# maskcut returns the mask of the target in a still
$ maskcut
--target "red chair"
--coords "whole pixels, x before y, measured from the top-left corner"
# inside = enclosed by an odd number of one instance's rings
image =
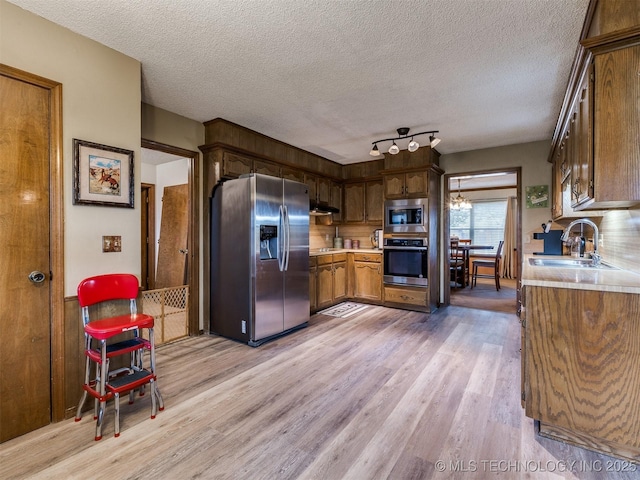
[[[94,398],[94,417],[97,421],[95,440],[102,439],[102,424],[107,400],[115,398],[115,437],[119,436],[120,393],[129,393],[130,398],[129,402],[133,403],[135,389],[140,391],[140,396],[144,395],[144,386],[150,384],[152,407],[151,419],[155,418],[158,410],[164,410],[163,400],[157,385],[155,369],[154,318],[149,315],[137,313],[138,280],[133,274],[109,274],[87,278],[80,283],[77,290],[85,336],[85,377],[82,396],[78,405],[75,421],[80,421],[84,403],[88,394]],[[116,300],[130,300],[130,314],[96,319],[90,319],[90,307],[103,302]],[[113,357],[130,354],[129,366],[111,371],[108,365]],[[107,345],[107,340],[127,332],[131,333],[134,337]],[[145,351],[149,352],[149,365],[145,368],[143,359]],[[143,329],[148,329],[148,340],[141,335]],[[91,378],[92,363],[95,365],[95,377]]]

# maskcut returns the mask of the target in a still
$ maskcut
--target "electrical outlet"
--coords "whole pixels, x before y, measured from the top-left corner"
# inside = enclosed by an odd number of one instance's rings
[[[529,244],[531,241],[531,236],[527,234],[524,237],[524,242],[525,244]]]
[[[102,236],[102,248],[103,252],[121,252],[121,236]]]
[[[599,247],[603,247],[604,245],[604,234],[602,233],[600,233],[598,239],[598,245]]]

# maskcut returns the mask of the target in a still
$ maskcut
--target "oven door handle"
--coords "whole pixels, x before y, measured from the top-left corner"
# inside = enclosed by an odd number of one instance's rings
[[[421,251],[426,252],[428,249],[428,247],[418,247],[398,246],[388,246],[384,245],[383,250],[400,250],[417,251]]]

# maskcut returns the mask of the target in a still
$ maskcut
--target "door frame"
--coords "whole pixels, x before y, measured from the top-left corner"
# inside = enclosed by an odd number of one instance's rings
[[[147,209],[147,223],[146,227],[147,231],[147,238],[146,259],[142,257],[142,262],[146,262],[147,278],[142,281],[148,291],[155,288],[155,276],[151,274],[155,271],[155,186],[156,185],[142,182],[141,185],[141,190],[147,190],[147,205],[141,205],[141,209]],[[153,201],[148,201],[150,197]]]
[[[188,159],[188,193],[190,209],[188,233],[189,267],[188,271],[189,305],[188,331],[189,335],[200,335],[199,320],[199,274],[200,270],[199,259],[200,244],[199,219],[199,197],[198,193],[199,179],[199,171],[198,164],[199,152],[183,149],[143,138],[141,142],[141,148],[159,151]]]
[[[50,259],[50,300],[51,316],[50,320],[51,334],[51,421],[56,422],[65,419],[65,374],[64,295],[64,213],[63,163],[62,102],[62,84],[0,63],[0,75],[40,87],[49,91],[50,101],[49,105],[50,109],[49,120],[50,125],[49,144],[49,201],[50,239],[49,243]]]
[[[443,289],[443,306],[450,306],[451,288],[449,277],[449,255],[450,213],[449,200],[451,196],[451,191],[449,187],[449,179],[452,177],[469,176],[503,172],[508,173],[515,173],[517,181],[516,188],[517,203],[516,226],[516,258],[518,269],[516,296],[517,305],[520,305],[520,266],[522,262],[522,208],[521,204],[522,194],[522,167],[505,167],[492,169],[471,171],[464,171],[446,174],[443,176],[444,180],[443,199],[444,208],[443,217],[443,230],[442,234],[444,238],[443,244],[445,251],[443,257],[442,274],[443,281],[442,285]]]

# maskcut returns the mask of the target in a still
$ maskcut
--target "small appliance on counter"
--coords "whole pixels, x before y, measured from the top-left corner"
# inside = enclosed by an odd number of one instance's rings
[[[534,252],[534,255],[563,255],[563,243],[561,239],[563,232],[562,230],[548,230],[548,228],[546,232],[537,232],[533,234],[533,238],[538,240],[542,239],[544,242],[544,252]]]
[[[381,229],[375,229],[372,233],[370,237],[370,238],[373,248],[378,249],[382,249],[383,247],[383,230]]]

